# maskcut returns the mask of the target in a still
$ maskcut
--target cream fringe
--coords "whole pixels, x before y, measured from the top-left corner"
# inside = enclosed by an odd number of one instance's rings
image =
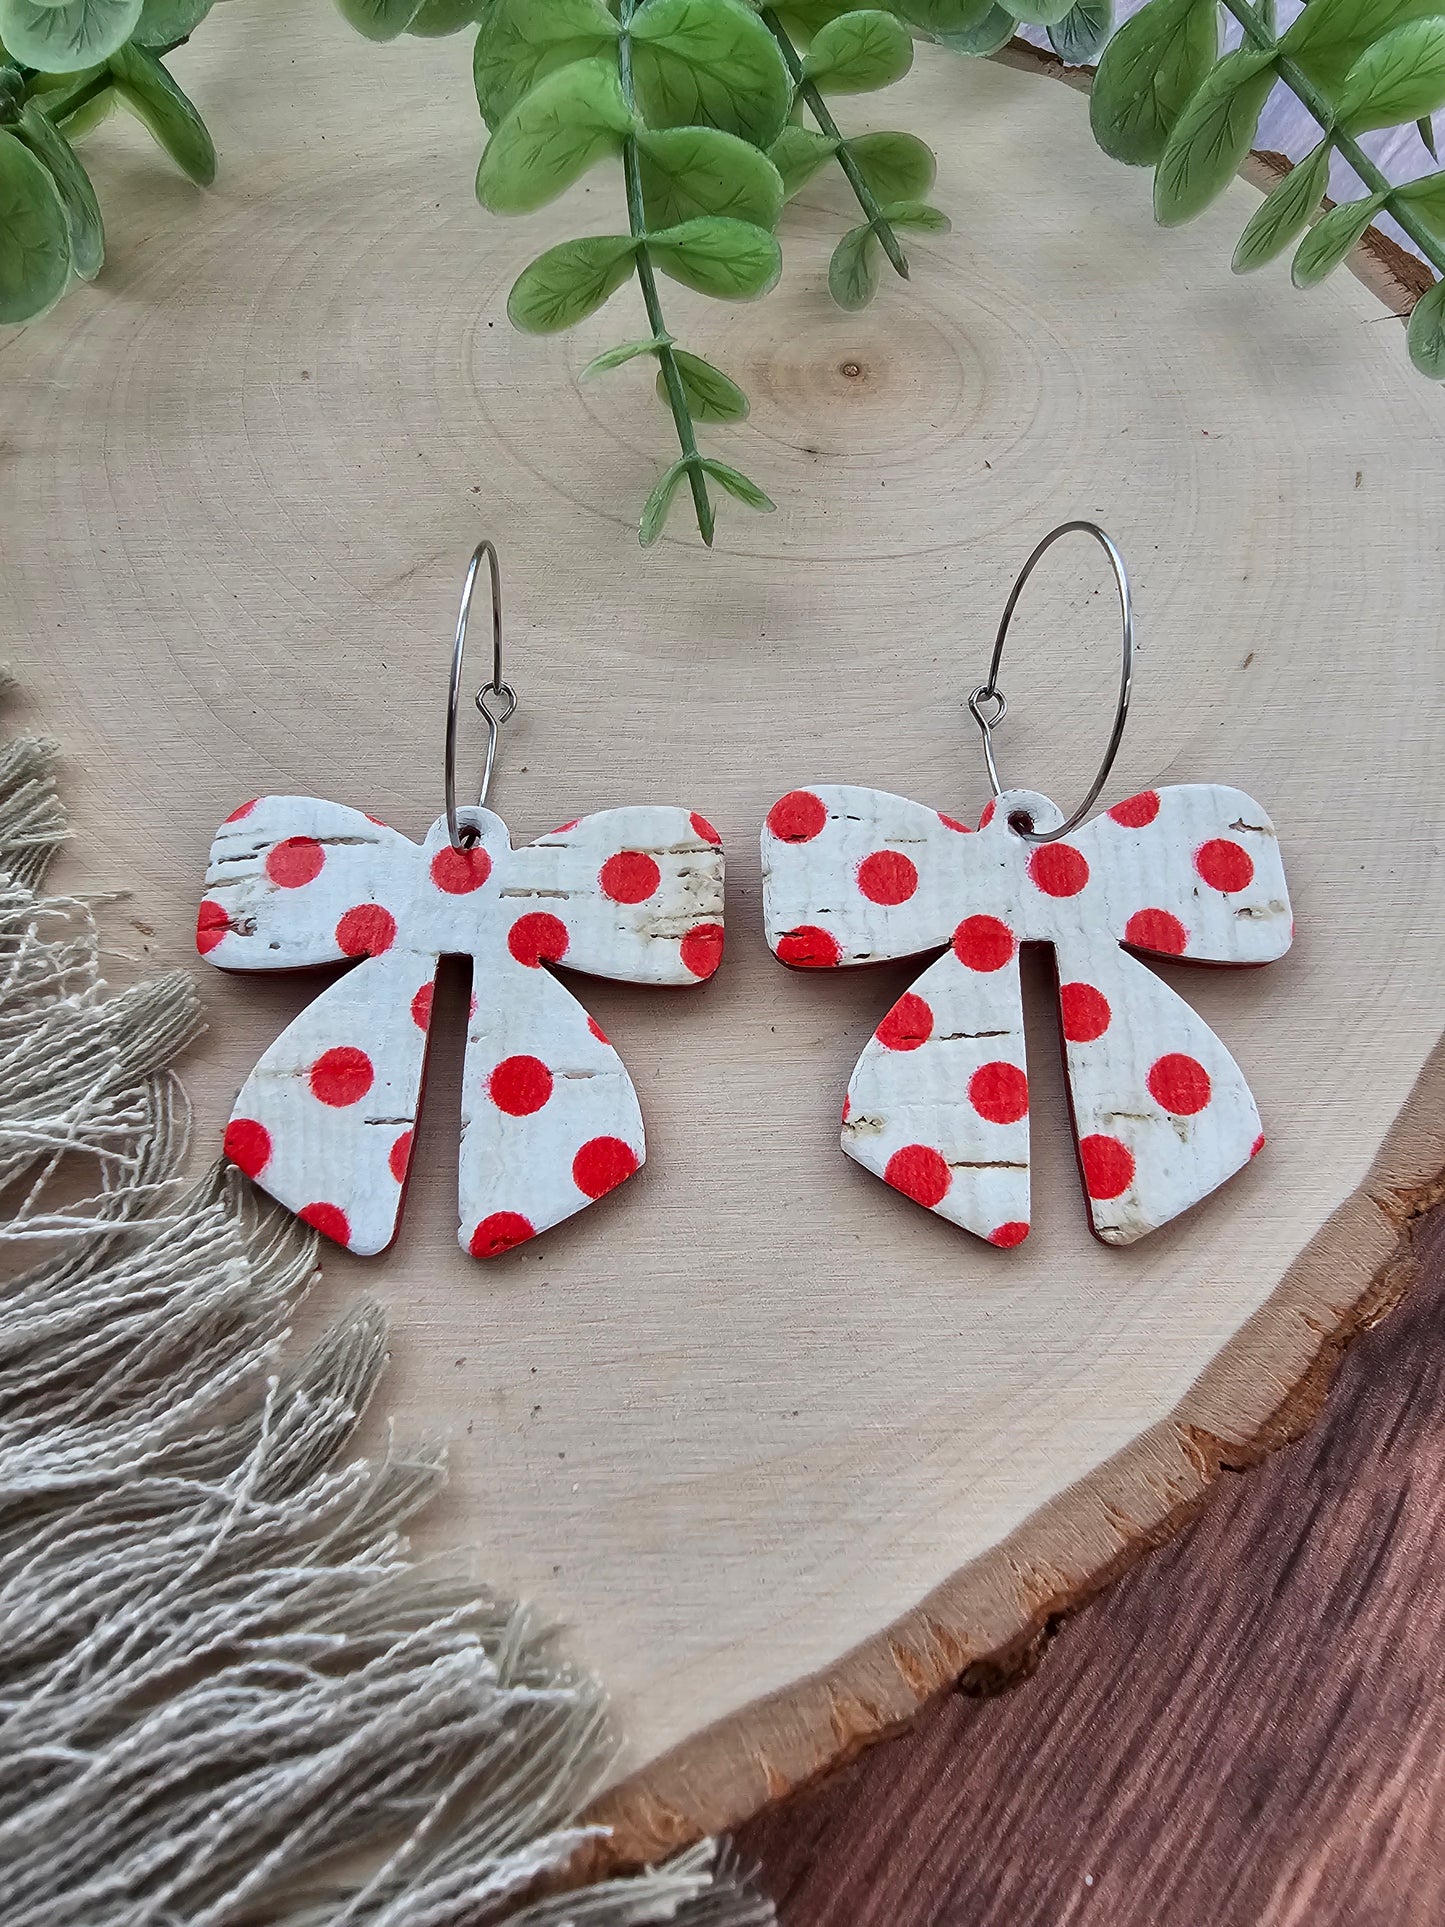
[[[65,824],[51,772],[54,746],[29,738],[0,749],[0,1218],[0,1666],[0,1921],[11,1927],[475,1927],[506,1920],[520,1927],[767,1927],[774,1910],[722,1866],[710,1842],[645,1875],[548,1893],[590,1834],[574,1822],[614,1755],[597,1686],[570,1670],[526,1610],[480,1589],[459,1570],[413,1564],[401,1530],[444,1480],[439,1454],[390,1447],[384,1459],[354,1457],[354,1436],[385,1362],[382,1315],[363,1305],[296,1363],[281,1363],[291,1315],[315,1270],[315,1240],[226,1170],[183,1190],[188,1115],[169,1061],[200,1027],[195,987],[180,972],[114,997],[102,994],[93,906],[39,894]]]

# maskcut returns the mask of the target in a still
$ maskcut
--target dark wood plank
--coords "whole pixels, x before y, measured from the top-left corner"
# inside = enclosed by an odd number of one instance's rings
[[[1306,1437],[1242,1477],[1229,1476],[1196,1524],[1060,1629],[1036,1676],[990,1701],[955,1695],[933,1708],[910,1734],[877,1747],[829,1783],[759,1817],[737,1840],[790,1927],[1406,1927],[1445,1921],[1445,1206],[1419,1225],[1420,1278],[1399,1308],[1350,1350],[1321,1419]]]

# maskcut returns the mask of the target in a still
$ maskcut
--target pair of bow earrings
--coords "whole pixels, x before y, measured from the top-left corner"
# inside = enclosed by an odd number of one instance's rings
[[[1116,545],[1090,522],[1056,528],[1031,554],[1005,606],[986,682],[970,694],[993,793],[977,828],[888,792],[836,784],[793,790],[771,808],[762,836],[766,941],[783,963],[809,969],[939,954],[881,1021],[855,1067],[843,1107],[842,1149],[906,1196],[997,1246],[1017,1246],[1029,1232],[1029,1122],[1019,951],[1028,942],[1052,947],[1080,1169],[1094,1233],[1109,1244],[1129,1244],[1206,1197],[1262,1148],[1259,1114],[1241,1071],[1210,1029],[1138,954],[1238,967],[1274,961],[1290,946],[1292,925],[1278,843],[1267,815],[1242,791],[1198,784],[1141,791],[1085,825],[1117,754],[1132,691],[1133,621],[1128,581]],[[585,1208],[631,1176],[644,1160],[643,1122],[631,1078],[600,1027],[550,973],[553,966],[627,982],[684,988],[707,980],[723,958],[723,855],[719,835],[699,813],[650,804],[596,812],[519,848],[487,804],[499,733],[518,701],[502,675],[500,582],[495,548],[480,543],[467,572],[452,657],[443,814],[420,847],[367,814],[316,798],[264,797],[236,809],[214,839],[197,948],[226,970],[285,970],[355,960],[266,1051],[243,1088],[225,1135],[226,1155],[278,1201],[352,1252],[374,1254],[392,1242],[401,1213],[423,1083],[434,981],[442,954],[470,955],[474,989],[466,1044],[459,1171],[460,1243],[476,1258],[494,1257]],[[1113,567],[1123,622],[1122,672],[1110,743],[1089,794],[1068,819],[1041,794],[1002,787],[992,739],[1008,708],[996,682],[1014,607],[1042,554],[1075,530],[1101,543]],[[493,673],[475,699],[489,732],[479,806],[458,809],[454,775],[463,657],[472,592],[483,560],[491,572]]]

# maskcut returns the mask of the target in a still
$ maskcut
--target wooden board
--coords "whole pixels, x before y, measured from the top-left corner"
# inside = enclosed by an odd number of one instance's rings
[[[1445,1309],[1445,1210],[1436,1210],[1416,1232],[1421,1273],[1403,1307],[1351,1349],[1319,1423],[1299,1446],[1223,1487],[1194,1528],[1063,1627],[1034,1679],[986,1702],[951,1694],[905,1738],[878,1748],[827,1785],[762,1815],[736,1841],[789,1927],[1045,1927],[1101,1921],[1112,1927],[1301,1927],[1428,1927],[1445,1915],[1445,1867],[1438,1845],[1445,1806],[1445,1685],[1438,1662],[1445,1621],[1438,1566],[1445,1476],[1445,1367],[1438,1336]]]
[[[648,1126],[648,1167],[613,1200],[484,1268],[457,1249],[453,1206],[465,982],[443,972],[434,1059],[401,1238],[381,1261],[331,1256],[307,1318],[375,1293],[396,1320],[391,1395],[401,1429],[451,1435],[455,1482],[429,1533],[476,1544],[487,1573],[558,1615],[612,1688],[628,1745],[621,1846],[641,1852],[737,1818],[889,1727],[957,1673],[1014,1663],[1052,1612],[1084,1596],[1195,1507],[1216,1471],[1278,1439],[1310,1401],[1331,1348],[1363,1317],[1405,1211],[1444,1162],[1438,962],[1441,934],[1437,536],[1445,506],[1438,394],[1408,373],[1396,324],[1347,276],[1304,298],[1274,275],[1236,283],[1226,261],[1255,196],[1242,185],[1195,228],[1154,231],[1147,183],[1092,148],[1082,100],[1033,76],[936,55],[852,124],[910,124],[935,138],[956,234],[917,245],[914,278],[856,318],[827,304],[824,264],[848,211],[831,183],[810,190],[790,223],[785,285],[757,310],[667,293],[676,332],[741,378],[756,400],[750,428],[708,435],[783,505],[772,519],[728,511],[713,557],[682,532],[642,555],[633,514],[667,452],[667,428],[637,367],[580,388],[589,356],[636,328],[630,296],[570,338],[520,341],[503,316],[512,277],[543,244],[617,219],[610,176],[525,223],[490,222],[470,199],[477,133],[458,44],[369,48],[325,10],[230,0],[180,62],[227,157],[213,196],[176,182],[134,129],[106,128],[90,149],[110,217],[113,267],[0,352],[7,397],[4,621],[34,720],[62,736],[78,832],[64,875],[75,888],[135,888],[111,917],[117,975],[186,958],[214,825],[257,792],[329,794],[419,837],[440,808],[443,679],[461,566],[482,532],[503,548],[517,712],[492,798],[520,842],[580,813],[655,798],[701,810],[729,848],[728,962],[696,996],[589,984],[588,1005],[632,1070]],[[1134,716],[1107,803],[1158,782],[1230,782],[1262,800],[1280,833],[1300,937],[1270,970],[1179,986],[1250,1076],[1269,1151],[1199,1210],[1127,1251],[1103,1249],[1084,1227],[1042,983],[1028,981],[1036,1230],[1023,1248],[993,1252],[885,1189],[837,1152],[837,1100],[852,1062],[910,971],[790,976],[763,945],[756,832],[770,803],[808,773],[885,788],[975,819],[987,791],[963,696],[980,673],[1005,589],[1037,535],[1074,514],[1108,525],[1134,565],[1143,647]],[[1106,725],[1116,649],[1104,581],[1059,553],[1020,618],[1008,665],[1007,776],[1066,799],[1085,784]],[[222,982],[206,977],[212,1030],[190,1064],[201,1157],[256,1058],[313,993],[308,979]]]

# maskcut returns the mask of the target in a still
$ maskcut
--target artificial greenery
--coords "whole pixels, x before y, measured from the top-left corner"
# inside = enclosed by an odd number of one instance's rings
[[[159,144],[192,180],[206,186],[214,179],[217,158],[203,119],[164,66],[164,56],[184,41],[210,10],[215,0],[14,0],[0,0],[0,322],[24,322],[48,310],[74,278],[91,280],[103,264],[104,231],[101,207],[73,143],[120,101],[140,118]]]
[[[1279,33],[1271,0],[1152,0],[1115,35],[1100,63],[1091,98],[1091,125],[1102,148],[1123,161],[1155,167],[1155,214],[1164,225],[1189,220],[1223,192],[1252,146],[1265,102],[1278,83],[1293,92],[1319,125],[1321,140],[1275,187],[1248,222],[1233,256],[1236,272],[1251,271],[1293,247],[1292,272],[1296,287],[1311,288],[1338,267],[1378,214],[1391,213],[1438,275],[1445,275],[1445,171],[1394,186],[1358,142],[1362,133],[1415,121],[1434,155],[1430,118],[1445,102],[1445,0],[1311,0],[1285,31]],[[1445,280],[1438,280],[1413,308],[1408,331],[1409,353],[1423,374],[1445,380]],[[1334,153],[1344,157],[1366,191],[1320,214]],[[1222,51],[1221,16],[1237,21],[1243,37],[1234,51]]]
[[[1445,380],[1445,171],[1393,186],[1358,143],[1371,130],[1415,121],[1433,152],[1429,117],[1445,103],[1445,0],[1314,0],[1281,32],[1273,0],[1152,0],[1115,32],[1112,0],[876,0],[478,0],[336,0],[347,20],[373,40],[473,32],[473,77],[486,135],[477,176],[478,199],[495,214],[528,216],[599,165],[619,169],[627,230],[566,240],[533,260],[512,288],[508,312],[519,329],[545,334],[573,326],[633,283],[646,330],[593,359],[589,377],[647,358],[677,434],[678,456],[660,477],[641,515],[642,541],[655,541],[685,484],[704,541],[713,541],[717,490],[756,510],[773,506],[753,480],[700,447],[699,431],[744,420],[749,401],[733,377],[682,346],[668,327],[664,285],[670,281],[724,300],[760,298],[778,281],[785,204],[823,168],[840,169],[860,213],[834,245],[827,284],[839,305],[857,309],[877,294],[885,264],[907,277],[904,235],[946,231],[948,217],[930,202],[936,164],[928,145],[908,131],[849,132],[836,117],[845,96],[886,87],[908,71],[919,37],[973,56],[997,52],[1021,21],[1043,26],[1060,58],[1079,65],[1101,55],[1090,107],[1097,141],[1118,160],[1155,168],[1155,214],[1165,224],[1191,219],[1221,193],[1252,146],[1266,98],[1283,84],[1318,121],[1321,139],[1261,204],[1239,239],[1233,266],[1245,272],[1292,248],[1295,284],[1309,288],[1338,266],[1378,214],[1391,213],[1440,277],[1412,311],[1408,349],[1424,374]],[[49,307],[72,278],[94,276],[104,252],[100,207],[72,143],[118,98],[135,111],[193,180],[211,180],[216,156],[201,119],[166,71],[162,58],[203,20],[214,0],[0,0],[0,321],[25,320]],[[1322,213],[1334,153],[1350,163],[1364,192]],[[1233,20],[1239,42],[1226,51],[1223,30]]]

